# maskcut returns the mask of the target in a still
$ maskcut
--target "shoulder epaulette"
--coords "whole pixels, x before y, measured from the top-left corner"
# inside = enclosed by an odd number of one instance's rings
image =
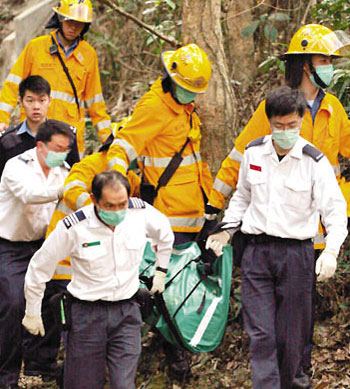
[[[29,162],[33,159],[27,156],[21,155],[19,155],[18,158],[20,160],[27,164]]]
[[[75,127],[71,125],[70,126],[70,130],[74,133],[72,134],[76,134],[77,130],[76,127]]]
[[[303,154],[305,154],[309,156],[315,160],[317,162],[319,162],[322,157],[324,157],[324,154],[319,150],[313,146],[309,144],[308,144],[304,146],[302,150]]]
[[[145,202],[142,199],[134,197],[130,197],[129,200],[128,208],[132,208],[137,209],[145,208],[146,206]]]
[[[265,140],[265,136],[261,137],[260,137],[254,140],[248,144],[245,148],[246,149],[250,148],[251,147],[258,146],[263,144]]]
[[[71,167],[65,160],[62,165],[64,167],[69,171],[71,170]]]
[[[78,211],[73,213],[67,216],[63,219],[63,222],[67,229],[68,229],[74,225],[86,219],[86,217],[83,211],[81,210]]]
[[[11,126],[9,127],[5,130],[0,132],[0,138],[3,137],[3,136],[15,131],[16,130],[20,127],[18,126]]]

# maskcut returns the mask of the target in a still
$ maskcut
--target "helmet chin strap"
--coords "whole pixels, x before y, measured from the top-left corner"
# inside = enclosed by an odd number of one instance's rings
[[[308,59],[309,67],[311,72],[314,77],[315,82],[322,88],[324,89],[328,87],[327,86],[321,79],[318,75],[312,63],[312,59],[311,55]]]

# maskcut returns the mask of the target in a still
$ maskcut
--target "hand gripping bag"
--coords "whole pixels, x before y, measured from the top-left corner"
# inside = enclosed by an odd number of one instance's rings
[[[164,293],[153,296],[154,304],[152,314],[145,320],[149,324],[154,325],[168,342],[175,344],[196,353],[206,352],[214,350],[220,343],[224,334],[228,315],[232,268],[232,247],[224,247],[223,255],[219,257],[212,263],[203,262],[200,257],[201,252],[196,242],[192,242],[181,245],[175,246],[172,253],[166,280],[166,287]],[[152,283],[151,279],[155,270],[155,255],[148,244],[145,250],[143,260],[140,267],[140,276],[141,284],[149,289]]]

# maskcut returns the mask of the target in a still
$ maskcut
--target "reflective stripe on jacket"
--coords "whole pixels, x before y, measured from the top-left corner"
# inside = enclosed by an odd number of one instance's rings
[[[115,139],[108,152],[109,167],[124,173],[131,162],[137,158],[140,167],[146,182],[156,186],[161,175],[174,154],[179,151],[186,141],[188,136],[191,140],[185,148],[183,154],[183,160],[166,186],[161,187],[153,205],[169,218],[173,231],[178,232],[196,232],[200,230],[204,220],[204,206],[203,191],[208,195],[212,185],[212,179],[207,164],[202,162],[200,154],[200,121],[194,110],[194,104],[180,105],[174,100],[170,93],[163,93],[160,77],[152,86],[150,91],[143,96],[136,106],[132,116],[123,129],[118,132]]]
[[[31,75],[42,75],[51,85],[51,103],[47,114],[48,118],[61,120],[77,128],[77,136],[78,148],[81,153],[84,149],[85,111],[84,104],[85,102],[90,117],[97,130],[100,140],[104,141],[110,133],[110,118],[106,111],[106,107],[102,93],[96,52],[86,41],[82,40],[67,59],[58,44],[62,58],[65,62],[76,88],[81,112],[78,112],[72,88],[57,56],[49,54],[52,43],[51,36],[55,37],[55,31],[49,35],[41,36],[30,41],[20,55],[4,83],[0,96],[0,122],[9,123],[11,114],[17,103],[19,83],[25,78]],[[21,114],[21,122],[26,117],[22,109]]]

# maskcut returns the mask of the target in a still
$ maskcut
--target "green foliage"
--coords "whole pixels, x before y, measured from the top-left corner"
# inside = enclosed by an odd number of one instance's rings
[[[346,112],[350,112],[350,58],[346,58],[339,61],[339,63],[335,65],[335,71],[330,90],[337,96],[342,103],[346,111]]]
[[[313,21],[331,27],[335,30],[339,29],[344,30],[350,27],[350,13],[349,0],[323,0],[319,2],[313,7],[311,12]]]
[[[274,24],[276,22],[280,22],[289,21],[289,16],[285,13],[280,12],[276,12],[269,15],[265,14],[260,15],[258,19],[252,21],[252,23],[245,27],[241,31],[241,37],[247,37],[252,34],[256,32],[259,27],[263,29],[263,34],[266,40],[272,42],[276,41],[278,35],[278,31]]]

